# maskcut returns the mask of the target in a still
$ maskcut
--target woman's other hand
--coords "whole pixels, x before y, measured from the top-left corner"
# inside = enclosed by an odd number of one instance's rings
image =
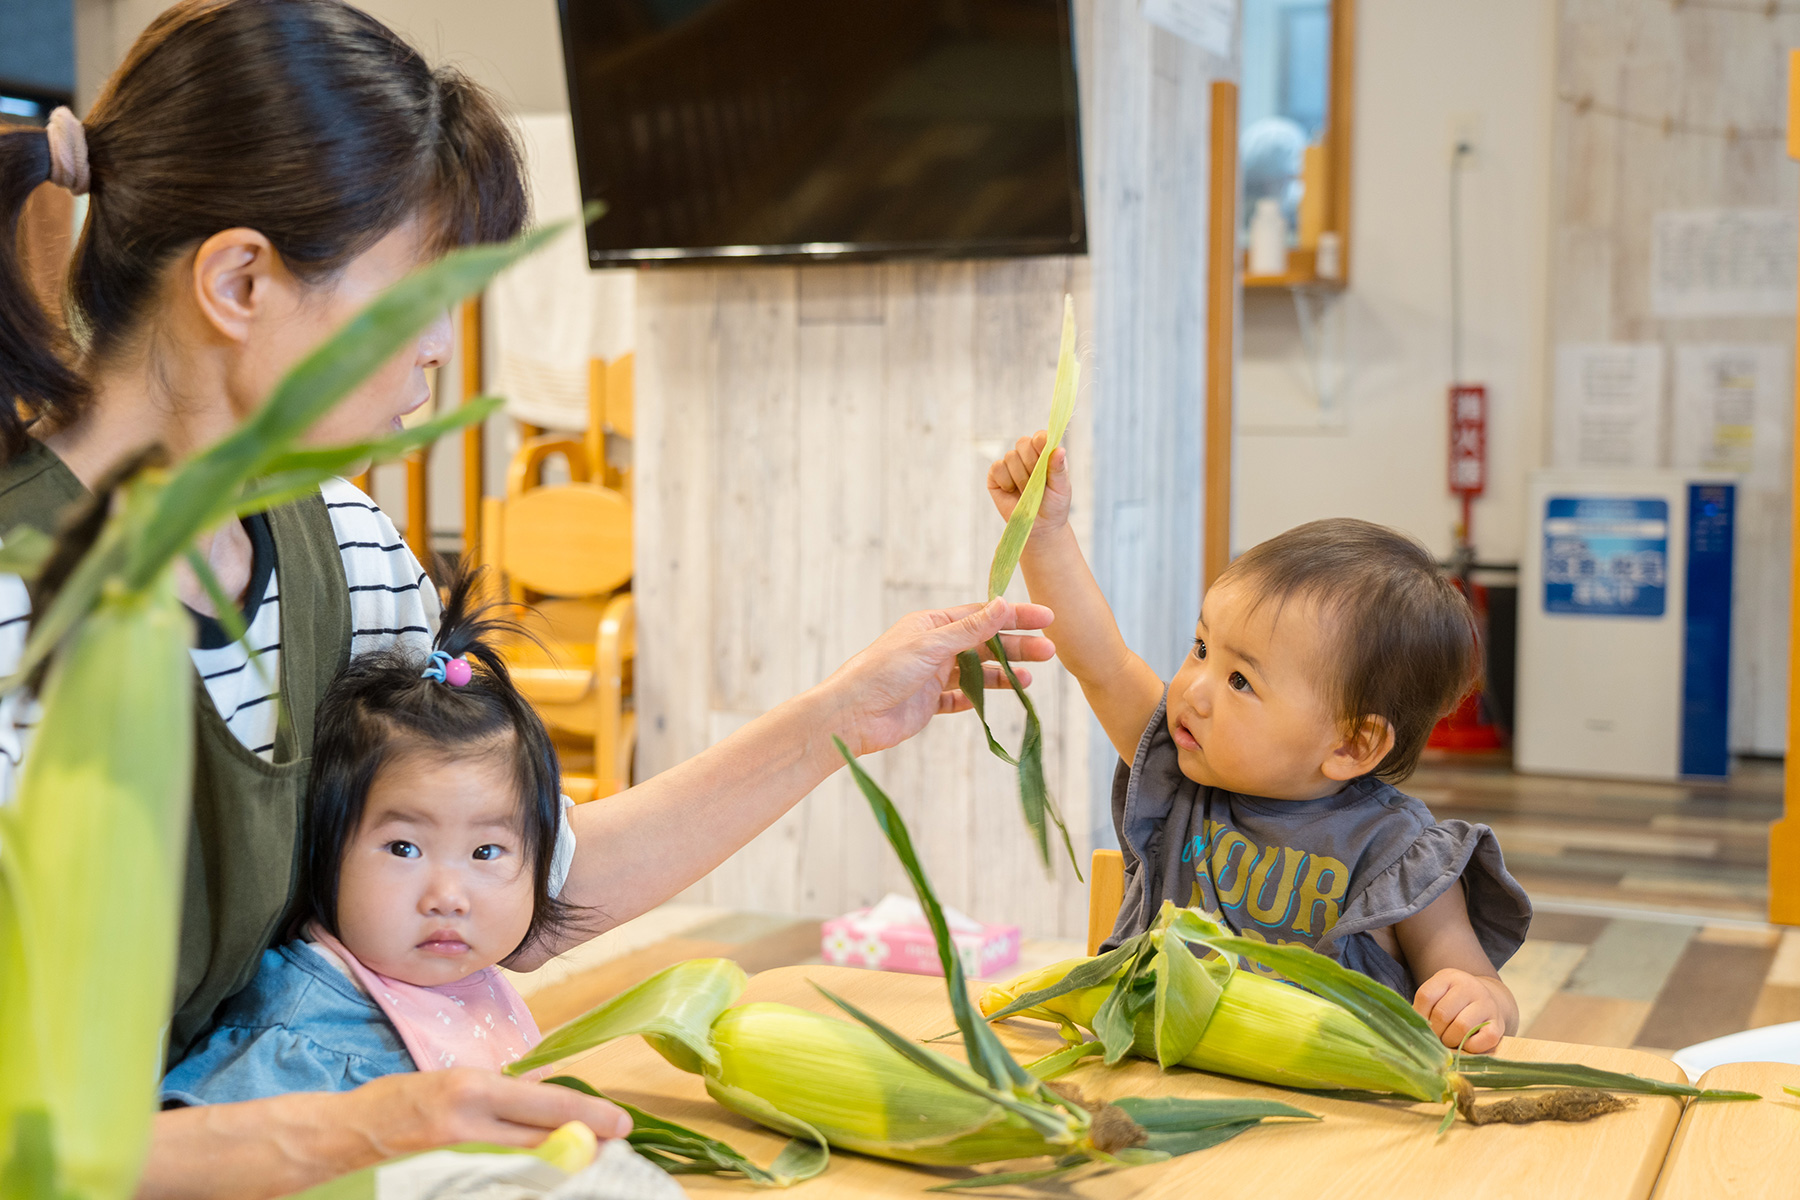
[[[1047,444],[1047,432],[1042,430],[1034,434],[1020,437],[1013,448],[991,465],[987,480],[987,488],[991,499],[1003,519],[1010,519],[1021,495]],[[1042,501],[1032,529],[1033,535],[1053,531],[1066,525],[1071,505],[1071,486],[1067,468],[1067,450],[1059,446],[1052,454]]]
[[[585,1122],[600,1138],[620,1138],[630,1131],[631,1119],[614,1104],[564,1087],[523,1081],[473,1067],[386,1076],[347,1093],[301,1093],[248,1102],[175,1109],[157,1115],[151,1151],[137,1193],[140,1200],[255,1200],[286,1195],[394,1157],[470,1141],[534,1148],[553,1130],[571,1121]]]
[[[857,756],[893,746],[917,733],[936,713],[960,711],[971,706],[958,688],[957,654],[977,648],[985,659],[993,658],[985,643],[1003,630],[1036,630],[1048,627],[1054,616],[1044,605],[1010,603],[1002,598],[987,603],[909,614],[840,668],[823,686],[838,697],[842,717],[834,730]],[[1002,636],[1002,643],[1010,663],[1047,661],[1055,652],[1047,639],[1035,636]],[[986,687],[1009,687],[998,664],[985,663]],[[1014,669],[1022,684],[1029,684],[1030,672],[1020,666]]]

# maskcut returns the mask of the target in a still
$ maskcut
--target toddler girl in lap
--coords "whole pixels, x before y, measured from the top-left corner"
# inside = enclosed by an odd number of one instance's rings
[[[1446,1044],[1485,1053],[1518,1028],[1517,1004],[1497,972],[1524,940],[1532,912],[1524,891],[1508,873],[1491,829],[1454,820],[1437,822],[1423,803],[1395,789],[1414,769],[1432,727],[1467,691],[1476,673],[1474,622],[1466,602],[1417,542],[1392,530],[1357,520],[1321,520],[1289,531],[1242,554],[1207,590],[1191,653],[1168,685],[1125,642],[1067,524],[1069,492],[1064,450],[1053,452],[1046,494],[1020,564],[1033,601],[1053,608],[1057,619],[1046,631],[1120,756],[1112,811],[1126,867],[1125,898],[1108,948],[1144,930],[1166,900],[1200,907],[1242,936],[1308,946],[1407,994]],[[1019,443],[989,471],[988,489],[1003,517],[1009,515],[1045,444],[1042,432]]]
[[[164,1077],[164,1105],[241,1101],[290,1092],[348,1090],[383,1074],[464,1066],[498,1069],[526,1054],[541,1036],[524,1002],[496,966],[542,934],[566,925],[570,913],[555,897],[568,864],[557,843],[562,810],[557,759],[540,720],[511,684],[505,666],[486,639],[497,626],[471,607],[472,580],[464,575],[455,584],[429,658],[399,648],[357,657],[340,673],[318,710],[297,907],[287,943],[265,951],[253,982],[221,1009],[215,1029]]]

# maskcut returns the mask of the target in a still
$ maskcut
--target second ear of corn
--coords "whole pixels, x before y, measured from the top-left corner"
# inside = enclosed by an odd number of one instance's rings
[[[1179,1061],[1184,1066],[1293,1088],[1368,1091],[1409,1095],[1424,1101],[1440,1100],[1382,1062],[1389,1052],[1385,1043],[1361,1021],[1332,1002],[1272,979],[1239,969],[1229,976],[1199,1043]],[[1064,994],[1015,1014],[1093,1029],[1097,1013],[1124,972],[1124,968],[1103,984]],[[1086,959],[1072,959],[1047,966],[1002,986],[989,987],[980,1000],[983,1013],[990,1015],[1024,995],[1053,986]],[[1132,1054],[1156,1060],[1149,1012],[1137,1018]]]

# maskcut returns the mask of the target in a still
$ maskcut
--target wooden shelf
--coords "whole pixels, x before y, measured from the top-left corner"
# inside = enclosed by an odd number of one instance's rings
[[[1267,289],[1305,287],[1338,290],[1347,287],[1344,279],[1326,279],[1317,275],[1315,267],[1315,251],[1303,248],[1290,249],[1288,257],[1289,270],[1279,275],[1250,275],[1247,269],[1247,253],[1241,257],[1242,283],[1246,289]]]

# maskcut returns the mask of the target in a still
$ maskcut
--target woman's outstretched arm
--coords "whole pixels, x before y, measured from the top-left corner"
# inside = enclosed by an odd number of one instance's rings
[[[999,601],[908,615],[821,684],[766,713],[698,756],[603,802],[577,806],[572,813],[578,851],[562,898],[601,913],[601,925],[589,924],[570,940],[587,937],[656,906],[696,881],[751,840],[843,764],[831,740],[837,734],[859,755],[892,746],[916,734],[934,714],[970,707],[956,687],[956,654],[982,645],[1001,630],[1037,630],[1049,625],[1053,614],[1044,606]],[[1008,638],[1005,645],[1011,661],[1043,661],[1054,652],[1043,637]],[[526,953],[515,969],[530,969],[566,946],[553,943]],[[1004,686],[997,666],[988,665],[989,687]]]

